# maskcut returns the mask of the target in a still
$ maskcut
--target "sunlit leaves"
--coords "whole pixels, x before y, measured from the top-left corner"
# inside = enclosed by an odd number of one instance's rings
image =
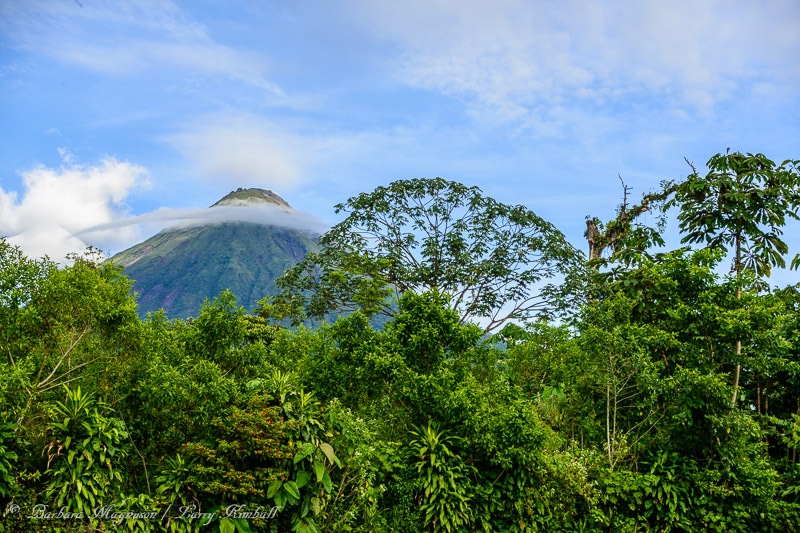
[[[734,252],[732,271],[747,269],[769,277],[772,266],[784,267],[788,247],[782,239],[785,224],[791,219],[797,220],[800,215],[800,182],[799,161],[788,160],[778,165],[762,154],[727,153],[714,155],[707,163],[708,171],[704,177],[695,170],[682,182],[677,185],[675,196],[667,205],[679,207],[679,223],[685,243],[704,243],[711,247]]]
[[[420,492],[421,508],[425,515],[425,524],[436,532],[456,532],[465,530],[471,524],[473,511],[470,507],[469,476],[475,469],[465,464],[458,452],[458,448],[466,444],[462,438],[442,430],[435,424],[429,422],[426,426],[414,429],[411,433],[414,437],[409,446],[416,459],[415,467],[419,474],[418,485]]]
[[[483,195],[478,188],[437,178],[400,180],[352,198],[336,206],[337,212],[347,213],[348,217],[320,238],[323,249],[288,271],[278,283],[285,293],[275,301],[299,304],[308,315],[321,317],[327,312],[360,309],[369,314],[379,312],[392,315],[395,310],[389,297],[409,292],[439,291],[447,296],[450,307],[458,312],[461,321],[481,320],[489,332],[509,320],[530,318],[553,310],[555,288],[546,284],[582,265],[580,255],[556,228],[523,206],[505,205]]]

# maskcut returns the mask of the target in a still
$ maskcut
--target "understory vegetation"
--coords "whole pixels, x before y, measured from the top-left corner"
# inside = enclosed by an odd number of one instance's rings
[[[484,199],[477,190],[441,180],[408,180],[338,206],[349,217],[323,238],[323,248],[281,279],[282,293],[249,312],[227,290],[204,305],[194,320],[172,320],[158,312],[140,320],[131,286],[121,269],[88,252],[66,266],[24,256],[18,248],[0,240],[0,531],[443,532],[484,531],[611,532],[800,531],[800,285],[774,289],[765,281],[771,267],[783,266],[782,227],[796,217],[799,202],[796,163],[777,165],[759,155],[725,154],[708,161],[709,174],[665,187],[636,206],[622,205],[611,223],[592,219],[591,245],[604,249],[587,264],[556,229],[524,209]],[[660,203],[680,210],[681,229],[696,249],[658,250],[659,231],[637,225],[636,215]],[[311,329],[304,319],[341,313],[336,320]]]

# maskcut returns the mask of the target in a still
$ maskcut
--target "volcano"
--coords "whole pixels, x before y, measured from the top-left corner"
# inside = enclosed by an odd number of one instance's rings
[[[237,302],[252,311],[259,299],[277,292],[275,280],[287,269],[303,259],[308,252],[318,250],[315,233],[294,222],[295,217],[300,218],[287,202],[274,191],[256,188],[240,189],[229,193],[211,206],[208,219],[180,224],[163,230],[149,239],[115,255],[109,260],[122,266],[126,275],[134,281],[133,288],[137,295],[140,316],[162,309],[170,319],[196,317],[203,302],[228,289],[237,297]]]

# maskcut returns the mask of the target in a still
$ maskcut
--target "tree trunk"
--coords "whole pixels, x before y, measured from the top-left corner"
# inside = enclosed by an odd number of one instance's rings
[[[735,236],[735,249],[734,268],[736,273],[737,287],[737,300],[741,300],[742,293],[741,288],[741,233],[738,229]],[[734,376],[733,391],[731,403],[731,409],[735,408],[736,404],[741,370],[740,359],[742,347],[741,339],[738,339],[736,343],[736,364]]]
[[[607,443],[607,449],[610,469],[613,470],[612,449],[611,426],[610,420],[611,416],[610,411],[610,384],[607,384],[606,403],[606,421]]]
[[[731,403],[731,408],[734,408],[736,404],[741,370],[741,365],[737,363],[735,367],[734,376],[733,391]],[[741,354],[741,340],[737,340],[736,347],[736,355],[737,361]]]
[[[758,415],[762,414],[762,395],[761,378],[758,372],[754,372],[754,378],[756,385],[756,394],[757,392],[756,401],[756,408]]]
[[[588,259],[591,260],[600,258],[602,254],[603,248],[599,242],[601,235],[597,226],[593,220],[586,220],[587,230],[586,234],[589,247]]]

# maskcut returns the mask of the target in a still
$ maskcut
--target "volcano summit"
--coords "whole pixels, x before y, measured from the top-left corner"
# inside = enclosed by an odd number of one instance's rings
[[[110,260],[124,267],[124,273],[134,281],[134,290],[138,295],[139,312],[143,317],[149,312],[163,309],[169,318],[185,318],[196,316],[204,300],[213,298],[227,288],[236,295],[238,303],[252,310],[259,299],[277,292],[275,280],[288,268],[303,259],[308,251],[317,250],[315,233],[308,229],[301,216],[282,198],[272,190],[256,188],[240,189],[231,192],[212,205],[202,217],[170,227],[143,242],[113,256]]]

